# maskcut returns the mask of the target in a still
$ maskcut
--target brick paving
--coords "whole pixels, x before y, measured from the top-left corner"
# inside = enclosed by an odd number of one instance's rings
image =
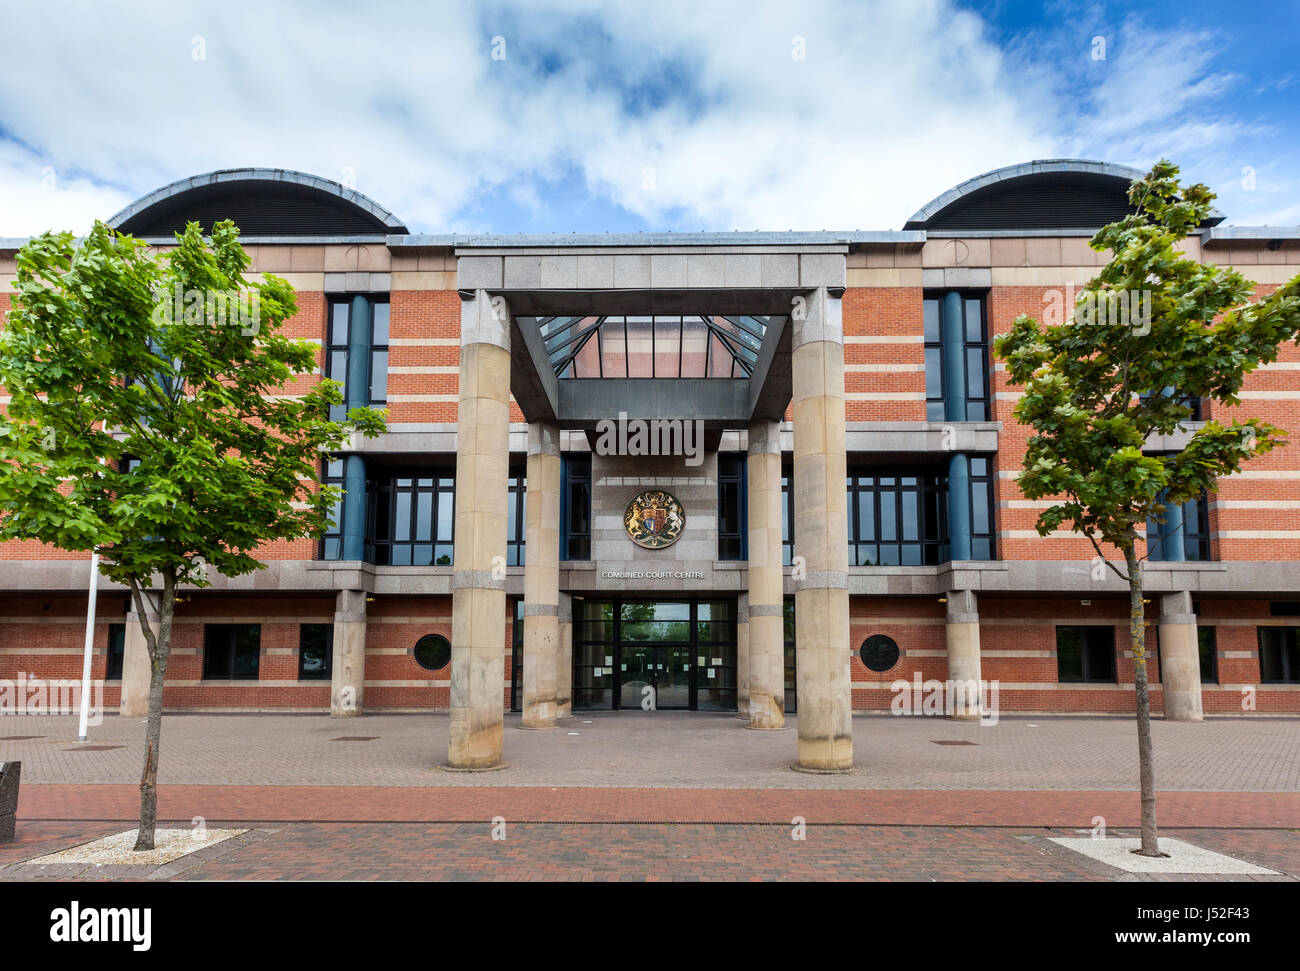
[[[445,773],[434,768],[447,754],[446,714],[372,715],[349,721],[321,715],[237,714],[172,714],[164,719],[160,774],[162,784],[547,787],[1037,790],[1042,789],[1131,790],[1137,775],[1135,728],[1131,717],[1049,716],[1004,718],[990,727],[935,718],[866,716],[853,719],[857,772],[840,777],[791,773],[796,743],[794,728],[775,733],[749,732],[738,718],[700,713],[606,713],[582,713],[548,732],[518,730],[518,715],[507,716],[505,746],[510,769],[488,774]],[[1153,722],[1158,784],[1162,790],[1300,792],[1300,718],[1224,718],[1194,724]],[[110,716],[90,731],[89,745],[122,747],[93,752],[77,744],[74,716],[0,716],[0,736],[43,736],[22,741],[0,741],[0,759],[21,759],[24,783],[136,783],[142,762],[143,720]],[[346,736],[374,736],[370,742],[331,741]],[[938,745],[935,741],[971,741],[973,745]]]
[[[20,843],[0,847],[0,880],[305,880],[684,881],[860,880],[883,881],[1018,880],[1040,881],[1156,881],[1170,878],[1126,874],[1050,843],[1047,837],[1078,834],[1073,829],[954,827],[809,826],[802,841],[793,840],[789,825],[557,824],[507,822],[504,839],[493,839],[490,819],[471,823],[323,823],[267,824],[164,867],[32,866],[17,862],[68,844],[114,832],[114,825],[37,822],[24,825]],[[1262,882],[1295,881],[1300,874],[1300,833],[1284,830],[1181,830],[1179,838],[1281,871],[1281,875],[1250,878]],[[1196,875],[1198,881],[1223,879]]]
[[[184,828],[198,815],[210,826],[236,825],[250,832],[164,866],[26,866],[22,861],[134,826],[141,721],[111,717],[90,732],[97,751],[78,751],[73,719],[26,717],[0,720],[0,734],[44,736],[0,743],[0,758],[24,761],[17,842],[0,847],[0,880],[744,880],[1207,880],[1215,877],[1136,877],[1073,853],[1046,839],[1085,832],[1102,816],[1111,836],[1131,835],[1138,820],[1133,725],[1123,717],[1005,719],[994,728],[932,719],[856,718],[854,724],[859,769],[851,776],[811,776],[790,772],[795,733],[751,733],[732,717],[662,714],[580,717],[549,733],[506,730],[511,770],[482,774],[444,773],[434,766],[445,750],[445,715],[385,715],[344,722],[322,717],[248,714],[169,716],[164,728],[160,817]],[[1161,828],[1167,834],[1280,872],[1262,881],[1296,880],[1300,869],[1300,721],[1266,718],[1155,725]],[[493,817],[504,817],[507,839],[492,840]],[[806,840],[791,839],[794,818],[806,820]],[[374,736],[370,742],[332,742],[333,737]],[[976,745],[935,745],[955,739]]]

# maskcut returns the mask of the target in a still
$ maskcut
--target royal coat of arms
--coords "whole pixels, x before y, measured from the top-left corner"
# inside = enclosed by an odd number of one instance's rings
[[[682,506],[674,496],[661,490],[652,490],[641,493],[630,502],[625,513],[624,522],[626,531],[634,543],[645,548],[658,549],[672,545],[678,538],[685,524],[685,514]]]

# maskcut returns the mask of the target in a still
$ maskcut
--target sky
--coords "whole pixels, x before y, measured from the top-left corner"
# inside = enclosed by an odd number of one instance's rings
[[[1215,191],[1231,225],[1300,225],[1300,1],[1111,3],[924,0],[766,3],[759,0],[370,3],[224,0],[119,3],[0,0],[6,45],[0,64],[0,236],[23,237],[51,229],[85,230],[158,186],[215,169],[255,166],[296,169],[343,182],[393,212],[414,232],[584,232],[898,229],[915,210],[957,183],[1000,166],[1041,158],[1092,158],[1145,169],[1163,155]]]

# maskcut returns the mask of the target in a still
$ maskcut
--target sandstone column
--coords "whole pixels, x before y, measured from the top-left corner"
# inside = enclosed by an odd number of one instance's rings
[[[795,579],[796,611],[798,769],[813,771],[850,771],[853,763],[852,747],[847,535],[846,449],[843,334],[840,299],[821,287],[796,300],[793,310],[792,371],[793,382],[795,553],[804,562]]]
[[[528,428],[525,570],[524,582],[522,727],[538,729],[555,727],[557,715],[557,671],[559,640],[559,607],[560,441],[559,427],[554,423],[535,421]]]
[[[119,714],[128,717],[144,717],[148,716],[151,667],[146,640],[140,626],[133,596],[125,620],[125,631],[122,675],[120,693]],[[160,595],[153,591],[141,590],[149,624],[156,634],[158,627],[158,613],[160,609]]]
[[[336,595],[336,608],[333,627],[333,648],[331,664],[331,690],[330,713],[332,717],[352,717],[364,714],[365,647],[367,622],[366,615],[366,593],[360,590],[340,590]]]
[[[454,546],[452,652],[448,763],[452,769],[491,769],[502,765],[502,742],[506,606],[505,589],[506,562],[510,361],[510,314],[504,298],[477,289],[462,305],[458,403]]]
[[[1158,632],[1160,653],[1159,664],[1165,720],[1196,722],[1203,720],[1200,663],[1197,624],[1189,592],[1181,591],[1161,596]],[[1176,541],[1183,542],[1180,535]]]
[[[559,598],[559,643],[556,658],[556,703],[557,719],[572,718],[572,673],[573,669],[572,648],[573,643],[572,600],[570,594],[560,593]]]
[[[953,717],[965,720],[978,720],[981,713],[981,689],[980,629],[976,594],[972,590],[951,591],[947,594],[946,615],[947,669],[954,707]]]
[[[780,729],[784,727],[784,671],[781,459],[779,422],[763,420],[749,424],[747,466],[748,508],[749,727],[755,729]],[[843,414],[841,389],[840,439],[843,443]],[[837,482],[843,494],[843,475]]]
[[[737,633],[737,706],[736,717],[749,722],[750,663],[748,594],[737,595],[736,617]]]

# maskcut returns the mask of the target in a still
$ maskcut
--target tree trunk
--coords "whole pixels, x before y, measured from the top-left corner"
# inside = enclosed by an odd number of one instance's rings
[[[1141,802],[1141,846],[1138,852],[1144,856],[1157,857],[1161,855],[1158,848],[1156,817],[1156,799],[1150,711],[1150,702],[1145,649],[1145,626],[1141,564],[1131,541],[1124,549],[1129,581],[1130,601],[1130,638],[1133,657],[1136,694],[1136,712],[1138,732]]]
[[[154,850],[157,813],[156,780],[159,761],[164,679],[169,655],[175,602],[175,579],[165,575],[160,605],[157,637],[153,638],[147,628],[146,617],[137,600],[141,621],[150,650],[151,671],[150,676],[149,707],[146,728],[146,747],[144,765],[140,785],[141,806],[138,833],[134,851]]]

